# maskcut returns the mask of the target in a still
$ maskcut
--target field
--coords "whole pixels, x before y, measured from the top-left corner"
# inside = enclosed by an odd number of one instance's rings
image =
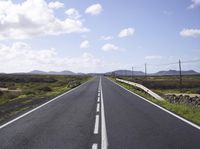
[[[44,75],[27,75],[1,74],[0,77],[0,123],[5,122],[3,121],[7,120],[24,111],[35,107],[40,104],[56,96],[77,86],[90,79],[90,77],[88,76],[66,76]]]
[[[172,93],[176,93],[195,94],[200,94],[200,75],[195,75],[193,76],[183,76],[182,79],[182,84],[180,87],[180,83],[179,76],[148,76],[147,78],[143,77],[119,77],[123,79],[133,81],[142,84],[150,89],[151,89],[160,94]]]

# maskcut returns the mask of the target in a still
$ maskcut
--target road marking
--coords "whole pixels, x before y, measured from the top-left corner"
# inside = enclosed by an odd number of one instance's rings
[[[124,89],[129,92],[139,97],[149,103],[164,111],[173,116],[186,123],[194,127],[194,128],[198,128],[196,129],[200,130],[200,126],[197,125],[187,120],[180,116],[179,116],[172,112],[156,104],[141,96],[133,92],[132,92],[120,85],[111,80],[110,81],[112,82]]]
[[[107,149],[108,145],[107,136],[106,126],[105,119],[105,114],[104,107],[103,94],[102,89],[101,76],[100,78],[100,82],[101,96],[101,149]]]
[[[100,106],[98,102],[97,105],[96,111],[99,112],[99,111]]]
[[[14,119],[0,126],[0,130],[1,129],[18,120],[24,117],[37,110],[52,102],[65,95],[71,92],[87,83],[93,80],[94,79],[92,79],[88,81],[70,90],[54,98],[39,106],[29,111]]]
[[[100,98],[99,96],[97,102],[100,102]]]
[[[92,146],[92,149],[98,149],[98,144],[94,143]]]
[[[99,130],[99,115],[96,115],[95,124],[94,130],[94,134],[98,134]]]

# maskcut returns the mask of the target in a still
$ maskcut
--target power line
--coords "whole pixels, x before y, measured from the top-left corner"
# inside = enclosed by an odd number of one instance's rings
[[[147,65],[154,66],[164,66],[177,64],[180,62],[171,62],[173,63],[169,63],[159,64],[149,64]]]
[[[160,64],[151,64],[151,63],[147,65],[154,66],[165,66],[172,65],[179,64],[178,60],[177,62],[168,63]],[[185,61],[181,61],[181,63],[195,63],[200,62],[200,59],[196,60],[191,60]]]
[[[196,60],[193,60],[183,61],[180,63],[193,63],[200,62],[200,59]]]

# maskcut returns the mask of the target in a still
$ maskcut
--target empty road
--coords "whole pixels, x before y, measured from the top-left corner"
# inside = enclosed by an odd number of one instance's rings
[[[104,77],[96,77],[96,78],[59,97],[54,99],[47,103],[17,118],[12,121],[0,126],[0,149],[108,149],[190,149],[200,149],[200,130],[185,122],[179,119],[122,88]]]

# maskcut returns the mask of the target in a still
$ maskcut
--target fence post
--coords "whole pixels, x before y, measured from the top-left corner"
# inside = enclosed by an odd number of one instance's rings
[[[145,80],[147,80],[147,64],[145,62]]]
[[[180,91],[182,88],[182,75],[181,64],[181,60],[179,58],[179,79],[180,83],[179,81],[180,85]]]
[[[133,75],[134,67],[132,67],[132,82],[133,80]]]

